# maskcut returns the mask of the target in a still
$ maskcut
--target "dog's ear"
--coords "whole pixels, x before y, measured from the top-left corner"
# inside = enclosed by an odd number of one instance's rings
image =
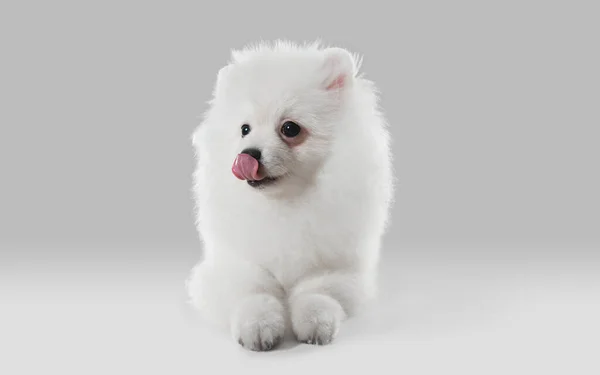
[[[324,89],[328,90],[342,90],[351,86],[354,80],[356,72],[355,71],[356,67],[353,56],[345,49],[337,47],[331,47],[324,50],[324,60],[322,70],[324,74],[324,78],[321,84]]]
[[[214,93],[215,97],[220,97],[224,91],[226,86],[226,80],[228,75],[232,68],[232,64],[227,64],[218,71],[217,76],[216,83],[214,89]]]

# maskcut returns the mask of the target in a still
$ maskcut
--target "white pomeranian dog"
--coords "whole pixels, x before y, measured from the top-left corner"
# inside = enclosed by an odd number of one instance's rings
[[[231,61],[219,71],[209,110],[192,136],[198,162],[194,175],[194,195],[197,211],[197,226],[204,250],[201,262],[195,267],[187,284],[192,303],[205,317],[229,330],[237,343],[250,350],[261,351],[274,349],[288,331],[299,341],[319,345],[329,344],[336,336],[343,321],[357,312],[376,292],[376,279],[381,240],[388,223],[394,188],[394,180],[387,123],[378,105],[378,95],[373,84],[358,73],[362,59],[342,48],[322,46],[318,43],[301,45],[283,41],[253,45],[231,53]]]

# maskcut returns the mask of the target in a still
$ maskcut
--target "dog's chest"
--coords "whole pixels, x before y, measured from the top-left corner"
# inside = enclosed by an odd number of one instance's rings
[[[267,270],[278,279],[281,284],[285,286],[294,284],[298,279],[317,270],[342,268],[352,262],[351,255],[355,250],[352,245],[355,241],[356,228],[346,213],[336,209],[331,202],[323,202],[322,204],[298,208],[290,207],[276,207],[271,209],[256,211],[254,220],[245,220],[240,216],[232,215],[231,220],[235,220],[237,226],[245,230],[237,236],[231,236],[228,240],[236,242],[230,246],[246,258]]]

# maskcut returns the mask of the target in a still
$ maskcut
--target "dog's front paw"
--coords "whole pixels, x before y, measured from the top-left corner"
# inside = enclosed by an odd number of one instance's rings
[[[290,302],[292,327],[298,341],[310,344],[319,345],[326,345],[332,342],[339,330],[340,325],[345,316],[343,309],[339,303],[334,299],[328,296],[320,294],[305,294],[294,297]]]
[[[235,340],[243,347],[253,351],[268,351],[274,348],[281,342],[285,332],[285,327],[284,308],[280,301],[270,295],[263,294],[259,295],[254,295],[249,297],[241,303],[233,314],[232,321],[232,332]]]

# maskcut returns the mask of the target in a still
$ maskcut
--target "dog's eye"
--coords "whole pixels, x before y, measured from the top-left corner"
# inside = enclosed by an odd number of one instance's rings
[[[291,121],[287,121],[282,125],[281,132],[285,137],[291,138],[295,137],[300,134],[301,130],[301,127],[297,124]]]
[[[245,124],[241,127],[242,138],[243,137],[250,133],[251,129],[249,125]]]

